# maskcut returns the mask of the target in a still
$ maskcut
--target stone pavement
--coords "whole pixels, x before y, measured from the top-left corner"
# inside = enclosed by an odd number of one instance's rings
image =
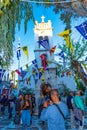
[[[0,117],[0,130],[21,130],[21,125],[15,125],[13,121],[14,120],[10,120],[9,121],[8,116],[6,116],[3,118]],[[45,123],[44,125],[37,116],[32,116],[32,123],[30,127],[30,130],[47,130],[47,124]],[[66,126],[66,130],[71,130],[70,125],[70,117],[68,116],[65,122]],[[84,130],[87,130],[87,117],[86,115],[85,122]],[[72,129],[74,130],[78,130],[78,126],[77,129]]]

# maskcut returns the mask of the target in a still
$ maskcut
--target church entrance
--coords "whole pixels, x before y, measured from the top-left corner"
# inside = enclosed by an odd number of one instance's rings
[[[42,89],[40,91],[42,95],[43,93],[44,97],[46,95],[48,95],[52,88],[52,86],[48,83],[42,83],[40,87]]]

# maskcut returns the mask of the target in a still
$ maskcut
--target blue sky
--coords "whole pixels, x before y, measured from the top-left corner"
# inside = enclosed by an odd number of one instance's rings
[[[28,61],[25,55],[25,53],[24,55],[22,51],[21,50],[20,66],[24,67],[27,63],[30,63],[33,59],[34,61],[34,42],[35,44],[34,37],[34,31],[33,33],[34,23],[31,21],[28,22],[28,27],[26,35],[24,32],[24,26],[22,21],[20,32],[19,30],[18,32],[18,28],[16,25],[15,32],[16,30],[15,36],[15,40],[13,44],[14,46],[14,56],[12,65],[10,69],[10,70],[14,70],[18,68],[18,62],[16,56],[16,51],[18,43],[18,40],[20,36],[20,41],[21,47],[27,45],[28,45],[29,55],[29,59]],[[64,26],[63,22],[60,19],[60,14],[55,14],[52,9],[53,8],[46,8],[48,9],[44,8],[44,6],[42,5],[37,7],[34,3],[33,6],[35,8],[33,8],[35,20],[38,20],[36,21],[41,22],[41,16],[44,15],[45,17],[45,19],[46,23],[49,19],[50,20],[52,21],[53,33],[53,44],[55,45],[62,44],[63,39],[57,36],[57,34],[63,31],[64,31],[65,24]],[[76,25],[78,25],[84,21],[84,19],[80,18],[78,20],[74,20],[73,18],[72,25],[72,36],[75,40],[79,39],[80,35],[75,28]],[[77,39],[75,38],[76,36],[77,38]]]

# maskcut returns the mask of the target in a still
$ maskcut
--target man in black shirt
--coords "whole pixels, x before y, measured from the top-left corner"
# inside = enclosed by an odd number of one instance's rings
[[[73,96],[74,96],[73,92],[70,92],[70,93],[67,98],[67,105],[70,112],[71,120],[71,129],[74,128],[75,128],[75,124],[74,113],[74,105]]]

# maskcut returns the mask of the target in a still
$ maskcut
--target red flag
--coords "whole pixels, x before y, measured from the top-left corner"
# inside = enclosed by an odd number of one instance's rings
[[[51,48],[50,50],[50,54],[51,56],[53,52],[54,53],[56,49],[56,46],[55,46]]]
[[[45,60],[45,55],[43,54],[39,56],[42,58],[40,59]]]
[[[45,71],[46,69],[47,64],[46,55],[43,54],[40,56],[42,61],[42,65]]]
[[[15,70],[15,71],[18,75],[22,76],[21,72],[19,70]]]

